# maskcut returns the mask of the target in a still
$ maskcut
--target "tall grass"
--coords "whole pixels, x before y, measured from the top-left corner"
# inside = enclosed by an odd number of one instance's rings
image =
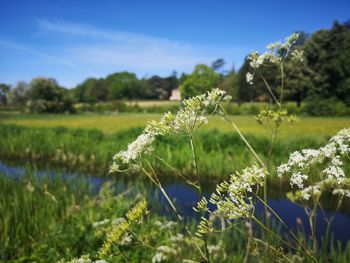
[[[103,242],[112,225],[112,221],[123,216],[132,204],[138,200],[140,195],[148,195],[139,185],[132,185],[138,189],[118,192],[111,182],[104,185],[97,194],[92,194],[89,186],[82,180],[45,176],[37,177],[35,170],[27,170],[26,175],[18,178],[15,173],[12,177],[6,177],[0,173],[0,206],[1,210],[0,223],[0,262],[55,262],[60,259],[69,260],[84,254],[95,255]],[[134,244],[123,246],[123,254],[132,262],[150,262],[158,247],[162,245],[173,246],[170,240],[178,233],[183,233],[183,228],[173,222],[169,224],[170,219],[157,214],[156,205],[152,204],[148,206],[151,211],[143,223],[137,226],[137,230],[149,245],[148,249]],[[218,236],[211,236],[209,242],[216,245],[221,239],[223,250],[213,253],[213,262],[243,262],[246,234],[241,223],[235,228],[227,231]],[[330,261],[345,263],[350,259],[350,244],[345,249],[340,243],[331,247],[329,255],[325,259],[320,258],[320,262]],[[183,242],[183,256],[189,257],[195,252]],[[270,261],[265,255],[260,254],[252,258],[266,262]],[[195,229],[196,221],[190,219],[185,222],[190,229]],[[110,262],[122,262],[122,256],[116,255]],[[278,225],[273,227],[279,229]],[[283,253],[290,253],[288,250]]]
[[[0,157],[8,159],[42,161],[50,164],[90,173],[106,174],[112,157],[114,153],[125,148],[127,144],[136,138],[140,132],[140,128],[134,128],[111,134],[104,134],[97,130],[69,129],[61,127],[55,128],[34,128],[11,125],[0,125],[0,132]],[[195,138],[197,145],[198,162],[201,174],[207,178],[216,178],[227,177],[230,172],[244,168],[247,164],[253,162],[253,158],[237,134],[230,132],[221,132],[217,130],[204,130],[198,132]],[[184,175],[191,176],[193,172],[191,168],[191,150],[185,137],[169,137],[159,138],[155,146],[155,154],[163,158],[181,171]],[[312,138],[306,136],[299,138],[282,139],[276,142],[274,149],[275,154],[271,162],[272,167],[286,160],[290,152],[307,147],[317,147],[325,141],[325,137]],[[265,147],[268,141],[267,137],[247,134],[247,138],[259,154],[266,158],[267,154]],[[170,175],[169,169],[153,157],[152,163],[161,175]]]

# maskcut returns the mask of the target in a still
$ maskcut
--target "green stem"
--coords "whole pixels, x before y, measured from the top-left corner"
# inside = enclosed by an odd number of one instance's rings
[[[295,247],[288,242],[284,240],[280,237],[274,233],[269,229],[259,220],[254,216],[251,218],[263,229],[271,235],[275,237],[275,238],[291,248],[297,251],[301,251],[296,247]]]
[[[188,134],[191,147],[192,157],[193,164],[195,171],[195,175],[197,182],[199,197],[199,201],[202,197],[202,192],[200,180],[200,175],[198,171],[197,157],[196,152],[193,136],[192,134]]]
[[[153,156],[162,162],[171,169],[174,173],[180,177],[188,184],[192,186],[197,189],[198,189],[198,185],[194,182],[193,182],[185,177],[185,176],[181,174],[178,170],[165,160],[159,156],[153,153],[152,154]]]
[[[280,100],[280,104],[279,106],[281,107],[283,99],[284,85],[284,72],[283,63],[280,64],[281,76],[281,89]]]
[[[178,220],[181,222],[183,221],[182,218],[181,214],[178,212],[175,206],[166,192],[162,186],[158,178],[154,172],[153,167],[152,170],[156,179],[155,181],[150,174],[142,167],[141,168],[142,170],[152,181],[159,188],[171,207],[177,216]],[[191,232],[188,228],[189,227],[185,226],[185,229],[187,233],[188,233],[195,245],[198,250],[203,258],[207,258],[206,257],[196,241],[195,240]],[[150,163],[146,160],[149,166],[152,167]]]
[[[256,238],[253,238],[253,239],[255,242],[260,243],[265,246],[273,250],[277,253],[280,253],[280,251],[269,244],[260,239]],[[281,255],[283,258],[289,262],[293,263],[294,261],[286,256],[287,255]]]
[[[249,259],[249,255],[251,244],[252,239],[253,235],[252,226],[251,218],[249,218],[246,223],[247,231],[247,242],[245,256],[243,262],[243,263],[247,263]]]
[[[270,169],[270,160],[272,156],[273,148],[274,143],[276,138],[277,128],[278,128],[276,124],[275,125],[273,128],[271,140],[267,159],[266,163],[267,162],[266,166],[269,171]],[[265,175],[264,180],[263,196],[265,204],[267,204],[268,200],[267,199],[267,175],[266,177]],[[266,205],[264,206],[265,212],[265,221],[267,226],[269,227],[270,224],[268,214],[268,209]],[[271,175],[271,170],[270,173]]]
[[[222,106],[220,104],[220,108],[224,114],[223,119],[228,122],[234,128],[248,148],[249,149],[260,164],[262,167],[266,167],[265,166],[264,162],[263,162],[255,151],[249,143],[241,132],[238,127],[235,123],[235,122],[231,120]]]
[[[273,214],[282,224],[288,231],[289,233],[294,239],[298,244],[301,247],[308,253],[310,253],[307,247],[306,247],[300,242],[298,238],[293,232],[279,215],[275,212],[273,208],[272,208],[266,203],[257,195],[254,196],[265,205]]]
[[[196,181],[197,179],[198,192],[199,200],[201,200],[203,196],[200,179],[200,175],[198,170],[198,166],[197,159],[196,150],[192,133],[189,133],[189,137],[191,148],[193,163],[193,164],[195,171]],[[210,263],[210,260],[208,246],[207,238],[205,235],[204,240],[204,245],[206,256],[206,261],[209,263]],[[202,213],[202,216],[204,216],[204,213]]]
[[[338,202],[337,206],[334,212],[329,220],[326,220],[327,226],[325,237],[324,243],[323,246],[323,255],[326,256],[327,249],[329,240],[331,225],[333,221],[335,216],[339,209],[343,199],[343,197],[342,195]]]
[[[279,101],[278,101],[276,97],[272,91],[272,90],[266,80],[260,72],[259,71],[259,76],[261,77],[265,84],[268,90],[276,103],[280,108],[281,106],[281,105]]]
[[[303,253],[304,252],[295,247],[288,242],[282,239],[277,235],[271,231],[267,228],[266,228],[264,224],[259,221],[254,215],[252,218],[259,226],[272,235],[277,239],[291,248],[295,250]],[[311,258],[313,262],[318,262],[316,258],[307,250],[305,254],[309,256]]]

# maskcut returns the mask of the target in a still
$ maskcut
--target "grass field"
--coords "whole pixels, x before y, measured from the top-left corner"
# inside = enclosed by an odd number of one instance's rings
[[[13,124],[31,127],[60,127],[90,129],[97,129],[106,134],[110,134],[133,127],[144,127],[148,121],[153,119],[158,120],[162,114],[124,113],[119,114],[93,114],[71,115],[52,115],[48,114],[42,115],[28,115],[4,114],[0,115],[0,124]],[[346,127],[350,127],[350,118],[305,117],[301,117],[299,121],[294,126],[284,125],[281,129],[279,134],[280,138],[285,138],[305,136],[312,137],[327,137],[334,134],[341,129]],[[231,116],[243,132],[258,136],[266,136],[269,134],[267,130],[256,122],[253,116]],[[218,117],[211,117],[209,123],[202,129],[217,129],[221,131],[230,131],[233,129]]]

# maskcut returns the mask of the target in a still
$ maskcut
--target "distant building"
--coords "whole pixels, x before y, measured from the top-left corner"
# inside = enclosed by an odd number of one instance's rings
[[[170,96],[169,100],[176,101],[182,100],[181,99],[181,95],[179,87],[177,88],[172,90],[171,96]]]

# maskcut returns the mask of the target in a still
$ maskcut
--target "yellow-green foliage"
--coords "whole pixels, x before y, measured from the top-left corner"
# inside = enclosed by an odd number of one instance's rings
[[[15,124],[33,127],[54,127],[61,126],[69,128],[98,129],[105,133],[112,133],[132,127],[144,127],[148,121],[160,119],[161,114],[123,113],[114,115],[101,114],[83,115],[0,115],[0,123],[9,124]],[[299,121],[292,128],[287,124],[283,124],[280,130],[279,138],[293,137],[297,137],[306,135],[320,137],[329,136],[339,131],[339,130],[350,126],[350,118],[306,117],[301,117]],[[232,116],[236,123],[244,133],[248,133],[261,136],[267,136],[269,133],[265,128],[260,126],[252,116]],[[231,127],[224,122],[218,117],[211,117],[209,121],[208,125],[204,125],[202,129],[211,129],[215,128],[224,131],[232,131]]]
[[[136,222],[140,220],[146,212],[147,210],[147,204],[146,199],[143,198],[142,200],[138,202],[135,206],[128,211],[125,216],[127,220],[124,220],[114,226],[112,230],[108,233],[106,241],[104,243],[100,249],[98,253],[99,256],[103,258],[110,254],[112,245],[114,244],[118,244],[121,240],[124,235],[128,230],[133,222]]]

